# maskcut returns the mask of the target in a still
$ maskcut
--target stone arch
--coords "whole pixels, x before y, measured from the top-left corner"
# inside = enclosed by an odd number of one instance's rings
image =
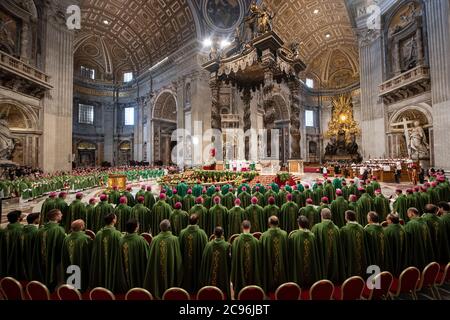
[[[18,129],[23,130],[39,130],[39,117],[36,111],[32,107],[25,105],[13,100],[5,99],[0,99],[0,114],[4,116],[7,120],[12,130]]]
[[[152,115],[152,119],[162,119],[176,122],[177,101],[176,96],[172,91],[168,90],[164,90],[156,97]]]
[[[278,119],[275,120],[289,120],[290,118],[289,105],[285,98],[281,95],[278,94],[273,96],[274,106],[277,116],[278,114]]]

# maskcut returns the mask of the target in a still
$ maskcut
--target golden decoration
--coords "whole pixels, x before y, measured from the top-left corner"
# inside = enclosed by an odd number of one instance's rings
[[[332,99],[333,108],[332,109],[332,117],[328,125],[328,130],[325,134],[326,138],[337,137],[341,131],[345,132],[345,138],[346,142],[351,142],[351,136],[357,136],[361,135],[361,131],[358,124],[354,119],[352,100],[352,97],[349,95],[341,95]]]

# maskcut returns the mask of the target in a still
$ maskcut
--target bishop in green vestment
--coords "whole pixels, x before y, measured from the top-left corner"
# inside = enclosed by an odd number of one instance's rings
[[[445,202],[439,202],[438,206],[439,208],[439,213],[441,221],[442,221],[447,239],[447,245],[450,241],[450,207],[449,203]],[[447,258],[448,261],[450,261],[450,253],[449,251],[449,255]]]
[[[132,188],[131,186],[127,186],[126,190],[124,191],[123,196],[127,197],[127,202],[130,207],[133,207],[136,203],[134,198],[132,194],[131,195]]]
[[[241,201],[241,205],[245,210],[251,203],[251,196],[247,191],[247,187],[243,186],[245,187],[242,187],[242,191],[238,196],[238,197]]]
[[[367,223],[367,214],[374,209],[373,205],[373,201],[369,194],[362,188],[358,190],[361,195],[357,202],[359,211],[356,213],[355,211],[356,217],[357,215],[357,220],[361,226],[365,226]]]
[[[356,220],[356,213],[350,210],[345,212],[346,225],[340,229],[340,235],[342,247],[344,255],[343,256],[345,263],[345,273],[347,277],[356,276],[365,276],[366,270],[366,257],[365,248],[364,229]]]
[[[77,193],[76,195],[76,199],[71,203],[68,209],[68,218],[66,222],[69,224],[65,226],[66,233],[70,231],[72,222],[80,219],[86,222],[86,205],[81,201],[83,197],[83,193]]]
[[[260,245],[262,266],[260,270],[262,286],[265,292],[274,292],[279,286],[287,281],[289,277],[288,274],[288,266],[287,235],[286,231],[279,229],[279,220],[277,216],[273,216],[268,219],[269,229],[263,233],[260,239]]]
[[[263,216],[263,223],[261,226],[261,232],[263,232],[267,231],[268,227],[267,221],[268,221],[271,216],[276,216],[278,217],[280,213],[280,208],[276,205],[276,201],[274,197],[273,198],[272,196],[268,198],[268,204],[264,207]]]
[[[118,205],[119,203],[120,195],[120,191],[119,193],[118,188],[117,186],[113,186],[113,188],[109,194],[108,196],[108,200],[110,204],[113,204]]]
[[[446,231],[444,222],[437,216],[439,208],[432,204],[427,204],[425,207],[423,216],[422,217],[423,221],[427,224],[429,229],[434,252],[435,256],[435,261],[442,264],[447,264],[449,261],[449,240]]]
[[[386,270],[387,266],[386,257],[389,256],[388,251],[388,245],[384,231],[383,227],[380,224],[379,216],[375,211],[369,212],[367,217],[368,223],[364,228],[365,238],[366,256],[367,266],[375,265],[379,266],[382,270]]]
[[[63,228],[59,224],[62,218],[62,213],[57,209],[53,209],[47,213],[47,218],[49,222],[39,229],[34,249],[34,253],[32,267],[34,275],[34,279],[43,282],[51,292],[55,287],[62,278],[61,272],[61,258],[62,246],[66,235]]]
[[[406,195],[404,195],[401,189],[397,189],[396,191],[397,197],[393,205],[393,210],[399,214],[400,218],[401,219],[405,221],[405,223],[409,221],[409,219],[407,215],[408,205]]]
[[[99,287],[103,287],[115,293],[125,293],[127,289],[124,273],[122,256],[120,244],[123,234],[114,227],[117,222],[117,216],[113,213],[109,213],[104,219],[104,226],[96,235],[93,245],[90,272],[90,279],[89,283],[91,288]]]
[[[96,198],[92,198],[88,200],[90,201],[86,207],[86,228],[93,231],[94,225],[95,212],[96,200],[97,202]]]
[[[228,219],[228,231],[230,236],[234,235],[235,234],[239,234],[241,231],[241,225],[242,223],[245,219],[245,210],[241,207],[240,206],[241,203],[239,198],[235,198],[235,206],[231,209],[229,210]]]
[[[56,192],[52,192],[42,205],[40,213],[40,226],[47,222],[48,222],[47,217],[47,213],[51,210],[55,208],[56,202],[55,204],[56,198]]]
[[[341,244],[339,228],[332,222],[332,214],[330,209],[322,209],[321,216],[322,221],[314,226],[311,231],[314,233],[319,250],[319,254],[321,277],[323,279],[327,279],[335,283],[343,282],[346,279],[343,252]]]
[[[200,228],[204,230],[207,228],[207,219],[208,211],[204,205],[203,206],[204,199],[200,196],[196,198],[196,205],[190,209],[189,213],[190,215],[195,214],[198,216],[199,221],[198,223]]]
[[[178,195],[183,198],[185,197],[189,188],[187,184],[186,184],[184,180],[181,180],[176,187]]]
[[[224,235],[226,239],[227,239],[229,235],[228,232],[228,212],[227,208],[221,205],[221,199],[218,195],[213,198],[214,204],[209,210],[209,229],[207,230],[211,235],[216,227],[219,226],[223,228],[224,230]]]
[[[260,286],[261,284],[260,274],[261,258],[260,256],[261,252],[259,246],[259,242],[251,233],[251,223],[246,219],[242,224],[242,233],[233,241],[232,250],[231,283],[232,281],[235,295],[235,299],[237,299],[238,294],[242,288],[251,285],[255,285]]]
[[[0,235],[0,260],[1,258],[0,276],[9,276],[19,280],[19,279],[23,279],[22,260],[23,255],[22,254],[21,237],[23,233],[23,225],[20,223],[22,212],[18,210],[8,212],[7,216],[8,224],[5,230],[2,231]]]
[[[336,192],[336,199],[332,201],[331,206],[332,215],[334,224],[340,228],[344,226],[345,224],[345,212],[349,209],[347,200],[345,200],[343,196],[343,192],[339,189],[337,189]]]
[[[149,233],[152,225],[152,215],[151,210],[144,206],[145,197],[141,196],[136,200],[138,200],[135,206],[132,208],[130,217],[135,219],[138,220],[141,232],[144,233]]]
[[[171,226],[171,228],[173,235],[178,236],[181,231],[187,227],[189,215],[186,211],[182,210],[182,203],[178,201],[175,205],[175,209],[172,212],[169,219]]]
[[[268,186],[268,188],[265,194],[264,195],[265,199],[265,203],[268,204],[269,204],[269,200],[272,196],[275,200],[277,196],[277,193],[273,191],[272,187],[270,186]],[[268,217],[267,218],[268,220]]]
[[[408,257],[408,265],[417,267],[420,271],[430,262],[434,261],[435,257],[429,229],[427,223],[420,217],[417,209],[413,208],[408,208],[407,214],[410,221],[405,225],[405,229],[407,237]]]
[[[66,233],[70,228],[70,217],[68,211],[69,206],[68,205],[66,201],[67,196],[67,192],[60,192],[58,196],[55,201],[55,208],[60,210],[61,211],[63,215],[61,223],[61,227],[65,228]]]
[[[263,195],[260,191],[260,187],[257,186],[253,189],[255,190],[252,195],[252,197],[256,197],[258,200],[258,204],[262,207],[264,207],[266,204],[264,194]]]
[[[380,222],[385,221],[387,216],[390,212],[390,204],[388,199],[382,194],[381,189],[376,189],[375,191],[374,206],[374,211],[378,214],[379,220]]]
[[[289,235],[288,242],[289,268],[289,280],[296,283],[303,288],[308,288],[313,284],[320,279],[320,274],[319,253],[318,248],[314,234],[309,229],[309,220],[304,216],[298,216],[298,223],[299,229],[294,231]]]
[[[206,286],[215,286],[222,290],[227,299],[231,299],[230,288],[231,254],[231,246],[223,237],[223,227],[215,227],[214,234],[215,238],[206,245],[203,253],[200,271],[200,281],[201,287]]]
[[[169,220],[172,210],[171,206],[166,202],[166,195],[163,193],[161,193],[158,200],[153,207],[152,212],[152,216],[151,233],[156,235],[160,227],[160,223],[165,219]]]
[[[199,270],[200,270],[203,252],[208,240],[207,234],[198,226],[198,217],[196,214],[192,214],[189,218],[189,225],[180,232],[179,239],[181,255],[182,255],[183,267],[182,288],[183,288],[190,293],[196,293],[200,288],[200,277]]]
[[[62,273],[64,276],[66,283],[68,279],[72,274],[73,270],[67,268],[74,265],[79,267],[81,272],[81,283],[79,283],[80,287],[78,289],[83,292],[88,288],[89,282],[89,277],[93,240],[84,233],[85,223],[83,220],[79,219],[72,222],[71,227],[71,232],[65,239],[62,246],[62,252],[61,256],[62,262]],[[71,284],[74,285],[77,283]]]
[[[22,266],[23,271],[24,279],[28,281],[33,281],[32,263],[33,255],[34,248],[38,233],[39,222],[39,218],[40,212],[28,214],[26,218],[28,224],[23,227],[21,238],[22,254]]]
[[[108,203],[107,199],[108,199],[106,194],[102,194],[100,197],[100,203],[95,207],[93,221],[92,230],[96,233],[101,229],[103,228],[105,219],[106,216],[114,212],[114,208]]]
[[[142,185],[141,188],[136,194],[134,198],[135,198],[135,202],[138,203],[138,200],[140,196],[144,197],[146,190],[146,189],[145,185]]]
[[[140,226],[138,220],[134,219],[129,219],[126,224],[126,234],[120,241],[120,247],[122,255],[123,269],[125,276],[127,290],[138,287],[143,287],[146,270],[150,253],[150,247],[148,243],[138,232]]]
[[[166,290],[173,287],[178,287],[181,285],[183,270],[182,260],[179,241],[177,237],[172,234],[169,220],[166,219],[160,222],[160,229],[161,231],[153,240],[150,247],[150,255],[146,271],[146,274],[144,282],[144,287],[152,293],[154,297],[161,299]]]
[[[172,195],[169,200],[168,202],[172,208],[175,208],[175,204],[182,201],[182,198],[178,193],[177,189],[174,188],[172,191]]]
[[[195,198],[192,194],[192,189],[188,189],[187,191],[187,195],[183,198],[182,205],[183,203],[183,209],[187,212],[189,212],[191,208],[195,205]]]
[[[144,194],[144,204],[148,209],[152,210],[153,206],[155,203],[155,198],[152,192],[152,188],[151,186],[147,186],[147,190]]]
[[[386,259],[386,270],[390,271],[397,278],[403,270],[407,267],[408,252],[407,243],[407,237],[404,228],[400,223],[400,219],[398,214],[394,213],[389,213],[386,219],[388,225],[384,231],[388,247]]]
[[[115,212],[118,221],[117,222],[117,229],[123,233],[126,229],[126,224],[130,218],[132,209],[127,205],[127,199],[125,196],[121,196],[119,202],[120,203],[114,210],[114,214]]]
[[[320,213],[313,204],[313,199],[309,198],[306,201],[306,206],[300,209],[299,211],[299,215],[301,215],[305,216],[308,220],[311,227],[311,228],[318,223],[320,223]]]
[[[281,208],[280,215],[279,213],[278,217],[280,221],[281,228],[288,233],[288,236],[293,230],[297,229],[297,219],[299,215],[299,210],[298,206],[294,201],[293,203],[293,198],[292,194],[288,193],[286,197],[287,201]]]
[[[245,208],[245,218],[250,221],[252,228],[252,232],[261,232],[266,221],[265,220],[264,211],[262,207],[258,205],[258,200],[255,196],[251,200],[252,204]]]

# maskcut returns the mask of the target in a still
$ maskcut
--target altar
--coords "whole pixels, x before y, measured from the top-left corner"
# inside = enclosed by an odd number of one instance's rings
[[[122,174],[110,174],[108,177],[108,189],[113,189],[111,188],[116,187],[120,190],[124,190],[126,189],[127,181],[127,176]]]

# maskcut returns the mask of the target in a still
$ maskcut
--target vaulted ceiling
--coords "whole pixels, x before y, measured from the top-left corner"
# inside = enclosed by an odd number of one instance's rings
[[[82,20],[82,29],[76,34],[75,49],[75,64],[85,60],[91,60],[94,65],[100,64],[105,73],[116,73],[120,71],[128,71],[141,72],[186,43],[196,38],[196,30],[193,16],[187,0],[81,0]]]
[[[319,81],[321,87],[336,88],[347,86],[359,78],[358,52],[355,33],[352,28],[347,10],[343,0],[265,0],[264,2],[275,15],[273,23],[275,29],[287,43],[296,42],[300,44],[300,53],[307,66],[305,75]]]
[[[75,65],[86,64],[96,68],[103,78],[111,78],[113,73],[118,76],[125,71],[143,72],[157,62],[206,31],[202,10],[206,1],[217,1],[215,0],[81,0],[82,18],[82,29],[76,34],[75,49]],[[320,87],[339,88],[357,82],[359,77],[358,52],[355,34],[352,28],[344,0],[264,0],[262,1],[275,15],[273,23],[275,30],[287,44],[294,42],[300,43],[300,53],[307,66],[304,76],[314,79]],[[231,0],[245,2],[247,6],[251,0]]]

